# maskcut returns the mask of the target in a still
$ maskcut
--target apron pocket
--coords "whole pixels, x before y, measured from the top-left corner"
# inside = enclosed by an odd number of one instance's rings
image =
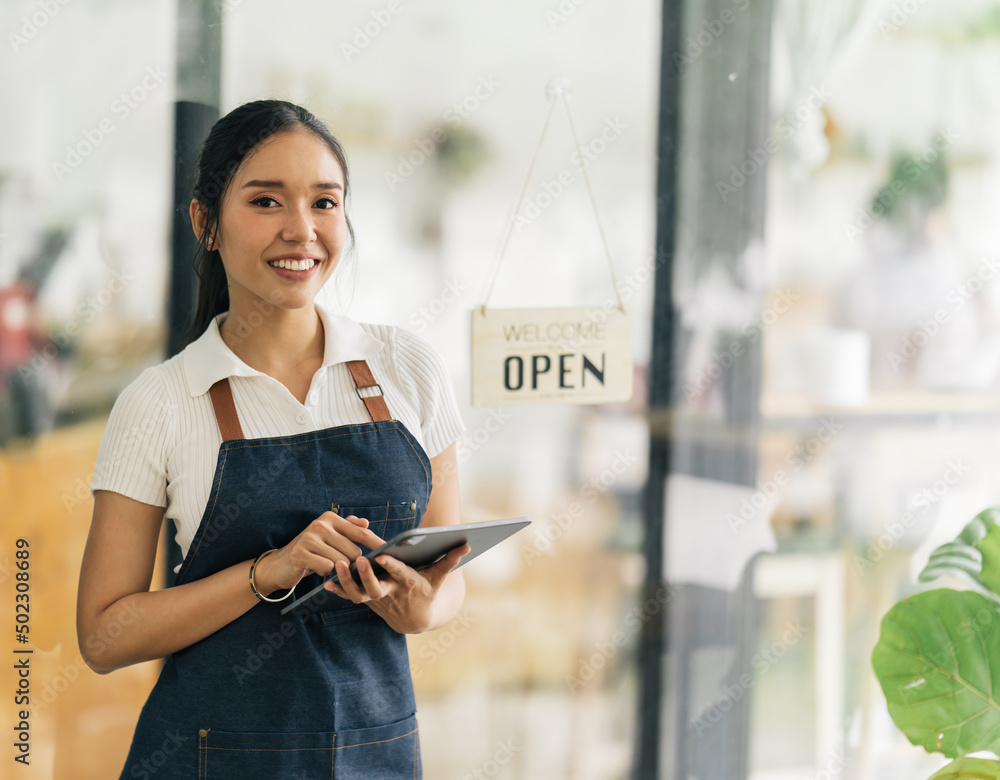
[[[415,715],[401,721],[385,726],[338,732],[335,739],[333,776],[334,780],[411,780],[422,777],[420,765],[419,736]]]
[[[228,732],[202,728],[199,732],[199,780],[229,780],[233,778],[281,778],[285,780],[328,780],[334,776],[334,757],[337,735],[333,732],[267,733]]]
[[[343,504],[332,506],[332,510],[342,517],[346,517],[352,515],[369,520],[369,529],[376,534],[387,541],[393,536],[412,527],[416,518],[417,503],[415,499],[406,501],[364,506]]]
[[[401,721],[380,727],[332,732],[279,733],[251,733],[204,730],[199,732],[198,780],[233,780],[237,778],[279,778],[285,780],[411,780],[421,777],[418,728],[414,715]]]

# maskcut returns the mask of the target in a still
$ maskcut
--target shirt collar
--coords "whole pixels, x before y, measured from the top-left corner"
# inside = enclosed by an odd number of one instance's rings
[[[200,337],[180,353],[189,392],[192,398],[206,393],[215,382],[231,376],[266,376],[262,372],[250,367],[232,352],[222,339],[219,326],[229,313],[225,312],[214,318]],[[353,360],[365,360],[380,351],[384,345],[381,341],[369,335],[360,324],[346,317],[329,313],[320,304],[315,305],[324,329],[324,350],[323,367]]]

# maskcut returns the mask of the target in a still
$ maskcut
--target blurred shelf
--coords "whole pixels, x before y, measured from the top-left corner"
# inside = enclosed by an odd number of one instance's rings
[[[769,429],[811,429],[830,417],[849,427],[881,427],[922,425],[947,426],[954,424],[966,425],[987,422],[1000,426],[1000,393],[955,393],[895,392],[891,393],[873,393],[865,406],[848,408],[821,405],[803,396],[766,396],[761,399],[760,410],[762,426]]]

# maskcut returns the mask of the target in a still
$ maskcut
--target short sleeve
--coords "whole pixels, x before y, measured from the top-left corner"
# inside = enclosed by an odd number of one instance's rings
[[[426,341],[405,330],[397,328],[395,332],[397,367],[402,380],[411,391],[418,413],[425,450],[430,458],[440,454],[465,431],[458,409],[450,376],[439,352]]]
[[[90,491],[108,490],[154,506],[167,506],[167,459],[175,425],[176,406],[169,398],[164,384],[155,367],[147,369],[121,393],[113,407],[100,444]]]

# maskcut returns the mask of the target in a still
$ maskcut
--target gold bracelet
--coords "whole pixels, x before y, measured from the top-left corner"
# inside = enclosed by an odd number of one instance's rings
[[[295,590],[295,585],[289,591],[289,592],[280,598],[269,598],[263,595],[257,590],[254,579],[255,570],[259,562],[268,555],[277,551],[276,549],[270,549],[260,554],[254,561],[251,566],[249,576],[249,581],[252,592],[256,596],[258,600],[265,602],[274,603],[280,602],[285,600],[291,596]]]

